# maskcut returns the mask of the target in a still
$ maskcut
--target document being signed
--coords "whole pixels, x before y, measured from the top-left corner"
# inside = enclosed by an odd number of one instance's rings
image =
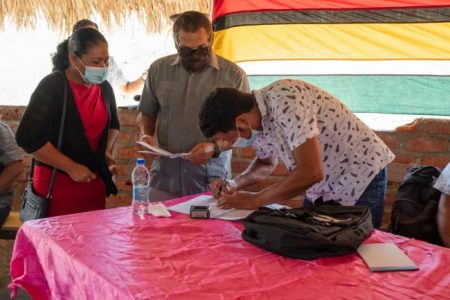
[[[183,157],[189,155],[188,153],[172,153],[163,149],[149,144],[141,141],[137,141],[137,144],[141,146],[147,150],[144,150],[138,151],[139,153],[148,154],[172,158]]]

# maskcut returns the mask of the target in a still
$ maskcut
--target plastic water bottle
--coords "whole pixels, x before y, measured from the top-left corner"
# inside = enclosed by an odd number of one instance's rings
[[[142,217],[146,214],[148,206],[148,197],[149,177],[150,179],[149,172],[144,164],[145,160],[142,158],[138,158],[136,161],[136,165],[132,172],[133,195],[132,204],[132,209],[133,213]]]

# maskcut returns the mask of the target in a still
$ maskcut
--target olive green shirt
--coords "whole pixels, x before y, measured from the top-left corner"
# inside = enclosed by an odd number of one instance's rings
[[[211,92],[220,87],[231,87],[246,91],[250,91],[248,80],[244,71],[235,64],[213,53],[209,64],[202,71],[190,73],[181,65],[178,54],[164,57],[155,61],[150,67],[138,110],[143,113],[154,117],[158,117],[157,134],[159,146],[164,149],[173,153],[188,152],[197,144],[206,140],[201,131],[198,124],[200,108],[202,103]],[[160,158],[153,163],[151,171],[150,187],[179,196],[189,195],[206,191],[210,182],[218,178],[223,178],[227,172],[231,176],[231,151],[224,151],[217,159],[212,159],[205,165],[197,164],[181,159]]]

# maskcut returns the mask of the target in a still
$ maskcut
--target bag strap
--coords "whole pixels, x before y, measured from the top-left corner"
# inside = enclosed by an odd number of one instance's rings
[[[61,150],[62,146],[64,129],[65,120],[67,107],[67,92],[68,87],[67,86],[67,82],[64,74],[62,70],[61,73],[63,77],[64,86],[63,105],[62,111],[61,120],[59,131],[57,150]],[[52,193],[57,172],[57,168],[55,167],[54,166],[51,179],[47,196],[47,200],[52,198]],[[29,183],[32,184],[34,173],[35,161],[33,158],[31,168],[29,179]]]

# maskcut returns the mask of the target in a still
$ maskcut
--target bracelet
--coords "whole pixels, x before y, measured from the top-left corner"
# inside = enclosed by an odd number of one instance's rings
[[[216,141],[212,141],[212,142],[214,146],[214,152],[212,156],[212,158],[217,158],[218,156],[219,158],[220,152],[221,154],[220,149]]]

